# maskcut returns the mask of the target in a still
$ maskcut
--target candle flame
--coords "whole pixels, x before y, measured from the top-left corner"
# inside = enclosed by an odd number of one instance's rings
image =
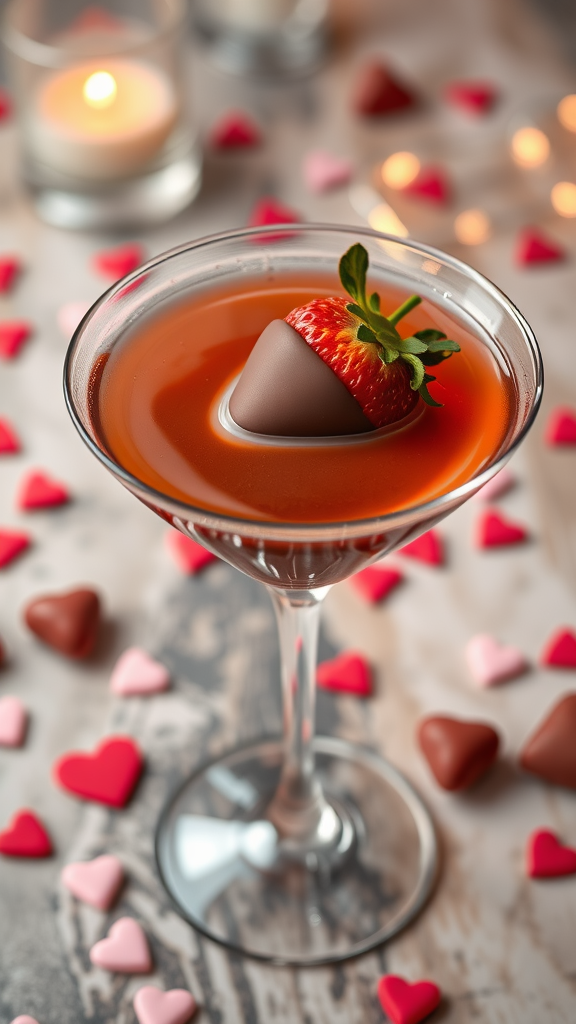
[[[115,101],[117,90],[117,85],[113,75],[105,71],[97,71],[89,76],[85,82],[83,88],[83,95],[86,102],[90,107],[101,109],[109,107]]]

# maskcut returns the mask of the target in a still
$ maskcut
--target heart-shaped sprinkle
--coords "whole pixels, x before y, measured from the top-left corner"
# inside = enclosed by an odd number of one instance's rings
[[[476,546],[482,549],[511,545],[523,542],[528,538],[528,532],[523,525],[505,518],[501,513],[493,509],[488,509],[480,515],[476,527]]]
[[[536,878],[544,878],[557,877],[576,873],[576,849],[562,845],[556,834],[548,830],[537,830],[530,835],[527,846],[526,855],[526,872],[529,877]]]
[[[17,257],[11,256],[0,257],[0,294],[5,294],[9,292],[15,283],[18,276],[22,269],[21,263]]]
[[[372,673],[369,665],[363,656],[354,652],[346,652],[331,660],[320,663],[317,668],[317,683],[321,688],[353,694],[360,697],[369,697],[372,692]]]
[[[35,1018],[28,1015],[20,1015],[12,1021],[11,1024],[38,1024]]]
[[[219,149],[238,148],[247,148],[259,145],[261,141],[261,133],[257,124],[246,114],[240,111],[233,111],[222,116],[213,127],[210,136],[212,146]]]
[[[570,669],[576,668],[576,633],[572,630],[568,628],[561,628],[550,637],[545,646],[540,659],[542,665],[550,667]]]
[[[515,262],[521,266],[563,261],[567,255],[564,248],[554,241],[546,236],[538,229],[529,227],[522,230],[517,237],[515,253]]]
[[[20,444],[19,439],[9,421],[4,418],[0,418],[0,454],[10,454],[20,452]]]
[[[88,658],[95,647],[100,624],[100,600],[98,594],[90,588],[79,588],[60,595],[45,595],[35,598],[26,605],[24,611],[24,620],[29,629],[40,639],[49,646],[67,656],[78,659]]]
[[[25,342],[32,335],[32,327],[27,321],[4,321],[0,323],[0,358],[10,359],[16,356]]]
[[[572,446],[576,445],[576,410],[571,408],[564,407],[560,407],[552,411],[547,422],[545,432],[545,439],[548,444],[552,446]]]
[[[513,473],[506,466],[490,480],[474,495],[473,500],[479,502],[489,502],[502,496],[515,486],[516,479]]]
[[[46,830],[36,815],[32,811],[25,809],[16,813],[6,830],[0,832],[0,853],[7,856],[33,858],[42,858],[50,856],[53,851],[51,840]]]
[[[320,193],[345,184],[350,181],[353,169],[352,162],[346,158],[336,157],[324,151],[312,151],[305,156],[303,163],[303,172],[304,180],[309,190],[314,193]]]
[[[255,203],[248,221],[248,225],[254,227],[272,225],[286,225],[301,222],[302,218],[296,211],[272,197],[263,197]],[[272,233],[253,236],[253,241],[258,244],[279,241],[291,237],[290,232]]]
[[[201,571],[212,562],[216,560],[217,556],[192,539],[172,528],[166,535],[166,543],[169,550],[180,569],[184,572],[192,575]]]
[[[444,553],[442,540],[440,535],[434,530],[429,530],[413,541],[404,546],[400,549],[400,553],[407,556],[430,565],[439,566],[444,564]]]
[[[93,753],[71,752],[62,756],[55,764],[53,770],[56,781],[66,790],[85,799],[120,808],[127,804],[135,788],[144,767],[143,757],[136,743],[128,737],[110,737],[102,742]]]
[[[61,881],[68,890],[80,900],[104,911],[109,909],[115,901],[124,879],[124,871],[122,863],[115,855],[102,855],[91,861],[71,863],[65,866],[61,874]]]
[[[27,727],[27,712],[19,697],[6,695],[0,698],[0,746],[17,747],[23,745]]]
[[[485,723],[473,721],[464,721],[446,716],[430,716],[423,719],[419,724],[417,736],[420,747],[438,784],[443,788],[450,791],[462,790],[470,786],[488,770],[497,758],[499,745],[499,736],[495,729]]]
[[[365,116],[376,116],[391,113],[413,107],[417,101],[415,95],[399,82],[390,70],[378,60],[372,60],[362,67],[355,81],[352,98],[352,105],[355,112]]]
[[[29,535],[19,531],[0,529],[0,568],[7,566],[30,546],[31,540]]]
[[[170,686],[170,674],[165,666],[151,657],[144,649],[134,647],[125,651],[118,660],[112,672],[110,680],[110,688],[113,693],[124,696],[153,694],[165,691]]]
[[[21,483],[17,499],[17,507],[23,511],[30,511],[59,506],[68,502],[70,498],[67,488],[61,483],[52,479],[47,474],[36,471],[28,474]]]
[[[438,205],[446,204],[451,198],[450,186],[446,177],[442,170],[436,167],[423,167],[415,178],[401,190],[404,194]]]
[[[576,693],[570,693],[559,701],[540,724],[533,735],[529,737],[520,754],[520,764],[525,770],[542,778],[551,783],[569,788],[576,789],[576,744],[574,740],[576,733]]]
[[[465,112],[476,116],[487,114],[494,106],[497,96],[497,91],[494,86],[487,82],[461,81],[453,81],[446,86],[444,94],[447,101]]]
[[[75,301],[63,304],[59,309],[57,313],[57,322],[59,328],[66,339],[70,338],[85,315],[90,307],[90,303],[85,301]]]
[[[500,645],[493,637],[487,634],[479,634],[468,641],[465,652],[467,662],[471,673],[476,683],[482,687],[488,687],[516,677],[522,674],[527,669],[527,662],[522,652],[517,647]]]
[[[93,268],[104,277],[115,281],[132,272],[144,262],[145,256],[143,247],[137,243],[127,243],[108,250],[104,250],[94,255],[92,262]]]
[[[142,927],[132,918],[125,917],[116,921],[109,930],[108,936],[95,944],[90,951],[90,960],[96,966],[115,972],[134,974],[135,973],[149,973],[152,968],[152,960],[147,939]]]
[[[0,121],[8,118],[12,111],[12,102],[9,93],[4,89],[0,87]]]
[[[134,1008],[139,1024],[187,1024],[196,1009],[196,1002],[188,991],[181,989],[175,989],[164,992],[153,986],[145,986],[137,991],[133,1001]]]
[[[441,999],[441,991],[435,983],[425,980],[410,984],[401,977],[393,975],[387,975],[379,979],[378,986],[378,997],[383,1010],[394,1024],[419,1024],[437,1008]]]
[[[403,579],[403,574],[396,569],[375,565],[370,566],[350,577],[350,583],[364,599],[374,604],[383,600]]]

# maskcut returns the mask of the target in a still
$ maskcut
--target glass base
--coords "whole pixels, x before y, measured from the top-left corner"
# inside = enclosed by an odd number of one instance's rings
[[[434,884],[437,867],[437,844],[430,814],[408,782],[390,764],[368,751],[338,739],[317,736],[314,742],[317,772],[326,797],[342,823],[332,847],[303,853],[281,839],[266,813],[279,780],[284,748],[279,740],[261,741],[233,752],[199,769],[180,789],[162,813],[156,836],[156,855],[161,877],[179,912],[203,934],[233,950],[280,965],[320,965],[344,960],[369,950],[400,931],[421,910]]]
[[[165,165],[139,177],[91,188],[81,189],[76,181],[73,188],[57,181],[43,181],[37,169],[24,168],[24,179],[31,193],[36,211],[42,220],[57,227],[74,230],[87,229],[152,226],[170,219],[186,208],[197,195],[201,184],[201,162],[199,151],[195,148]]]

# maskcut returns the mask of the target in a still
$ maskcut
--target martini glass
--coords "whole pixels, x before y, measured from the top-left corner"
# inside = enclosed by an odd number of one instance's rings
[[[131,492],[165,520],[268,588],[278,622],[282,672],[284,735],[280,738],[263,738],[200,767],[172,797],[161,816],[156,835],[156,857],[162,879],[179,912],[202,933],[230,948],[276,964],[306,965],[336,962],[361,953],[397,933],[418,913],[431,893],[437,870],[437,846],[430,814],[408,780],[371,749],[314,734],[315,668],[320,605],[330,587],[433,526],[487,482],[504,465],[533,422],[542,394],[542,365],[534,334],[520,313],[495,286],[465,264],[429,247],[362,229],[314,225],[236,231],[198,240],[159,256],[111,288],[92,307],[72,338],[65,365],[65,395],[71,417],[89,449]],[[261,283],[289,273],[333,274],[336,292],[338,257],[357,240],[368,249],[372,281],[429,298],[469,328],[492,352],[511,396],[508,428],[489,464],[463,484],[426,503],[370,519],[307,524],[270,522],[224,515],[178,501],[131,475],[108,450],[92,403],[99,364],[145,318],[177,300],[202,296],[215,286],[237,289],[239,282]],[[283,441],[277,443],[334,443],[327,439]]]

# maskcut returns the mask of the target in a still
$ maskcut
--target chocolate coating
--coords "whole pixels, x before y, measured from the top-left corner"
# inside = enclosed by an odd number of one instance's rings
[[[520,763],[523,769],[542,778],[551,783],[569,788],[576,789],[576,693],[570,693],[561,699],[553,708],[525,744],[520,754]]]
[[[439,785],[446,790],[453,791],[462,790],[469,787],[487,771],[497,758],[499,746],[499,736],[495,729],[484,723],[472,721],[464,721],[445,716],[432,716],[422,720],[418,729],[418,741],[422,751]]]
[[[309,346],[295,329],[282,320],[274,320],[265,328],[252,350],[230,399],[229,407],[231,416],[238,425],[249,431],[275,436],[330,436],[363,433],[374,429],[357,401],[337,376]]]
[[[29,601],[24,610],[24,619],[29,629],[47,645],[72,658],[83,659],[91,654],[96,642],[100,621],[100,598],[94,590],[87,588],[81,588],[59,595],[45,595]]]

